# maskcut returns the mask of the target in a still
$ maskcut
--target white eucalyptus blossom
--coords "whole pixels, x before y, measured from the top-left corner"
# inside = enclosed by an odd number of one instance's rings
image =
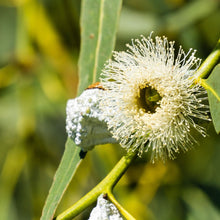
[[[97,88],[88,89],[83,92],[80,96],[74,99],[68,100],[66,110],[67,117],[66,120],[66,130],[69,137],[73,139],[76,144],[77,145],[82,148],[83,151],[87,151],[93,149],[94,145],[109,143],[115,143],[116,141],[112,136],[108,129],[106,123],[109,117],[105,117],[99,107],[99,103],[102,96],[105,91],[101,89]]]
[[[121,215],[118,210],[115,206],[115,205],[105,198],[104,197],[102,193],[98,198],[97,202],[97,206],[93,209],[88,220],[123,220],[123,217],[122,219]]]
[[[115,139],[119,141],[123,148],[134,150],[138,148],[140,156],[144,151],[150,151],[152,154],[152,161],[159,159],[166,160],[168,157],[172,159],[175,158],[175,153],[182,151],[187,151],[195,140],[189,133],[194,129],[204,136],[206,135],[205,129],[197,123],[198,119],[209,120],[207,113],[209,108],[204,102],[206,98],[206,91],[194,82],[193,74],[198,68],[200,64],[200,60],[194,56],[196,52],[190,49],[186,54],[181,47],[175,57],[174,42],[168,42],[167,37],[156,37],[154,41],[150,36],[146,38],[142,36],[141,40],[132,40],[132,45],[127,45],[128,50],[124,52],[114,52],[113,57],[115,58],[107,63],[102,73],[101,84],[106,91],[104,92],[100,107],[109,120],[107,121],[108,127]]]

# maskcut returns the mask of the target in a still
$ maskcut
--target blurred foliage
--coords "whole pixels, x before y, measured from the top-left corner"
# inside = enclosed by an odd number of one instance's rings
[[[0,219],[39,219],[54,174],[63,152],[66,139],[65,128],[65,107],[67,99],[75,97],[78,82],[77,71],[77,62],[79,53],[80,37],[79,19],[80,13],[80,1],[72,0],[0,0],[0,138],[1,142],[0,165]],[[178,155],[177,160],[162,164],[154,164],[147,163],[148,157],[136,160],[116,187],[115,192],[117,199],[138,219],[166,220],[177,219],[197,220],[206,219],[220,219],[220,176],[218,170],[220,163],[220,137],[216,135],[212,125],[206,124],[209,136],[204,139],[197,137],[200,143],[187,153]],[[125,49],[124,44],[141,35],[148,35],[153,30],[155,35],[166,35],[169,40],[176,40],[176,48],[181,44],[186,51],[191,47],[197,49],[197,55],[203,59],[209,54],[219,37],[220,31],[220,6],[218,0],[124,0],[117,37],[116,50]],[[89,152],[77,172],[59,207],[59,212],[69,207],[103,178],[124,153],[120,146],[105,145],[96,147],[93,151]],[[91,210],[87,210],[75,219],[87,219]]]

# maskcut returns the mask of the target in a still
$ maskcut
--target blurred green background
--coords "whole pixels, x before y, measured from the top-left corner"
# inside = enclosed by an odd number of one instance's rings
[[[76,95],[78,81],[77,72],[77,63],[80,46],[80,31],[79,22],[81,1],[73,0],[0,0],[0,138],[1,142],[0,155],[0,219],[20,220],[33,219],[39,219],[44,203],[63,152],[66,139],[65,126],[65,109],[66,101]],[[184,154],[180,154],[175,161],[169,161],[165,164],[148,164],[148,155],[144,158],[136,160],[114,190],[118,199],[137,219],[164,220],[195,220],[220,219],[220,137],[215,134],[212,124],[205,124],[209,135],[207,138],[197,137],[200,145],[195,145],[192,150]],[[137,38],[142,34],[148,36],[150,32],[154,30],[154,35],[165,35],[170,40],[176,40],[176,48],[181,44],[186,51],[190,48],[198,49],[197,56],[204,60],[215,45],[220,35],[220,4],[218,0],[124,0],[117,37],[116,50],[122,50],[131,38]],[[58,209],[58,214],[71,205],[100,181],[108,172],[124,153],[120,146],[105,145],[96,147],[93,151],[89,152],[77,172]],[[87,219],[92,207],[79,215],[76,219]]]

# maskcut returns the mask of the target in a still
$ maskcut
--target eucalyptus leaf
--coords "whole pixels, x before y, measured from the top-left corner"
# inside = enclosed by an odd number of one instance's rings
[[[81,148],[77,147],[73,141],[69,138],[68,137],[66,144],[64,153],[60,164],[56,172],[53,183],[51,187],[42,213],[41,220],[48,220],[53,218],[54,214],[59,203],[73,176],[80,163],[85,156],[86,153],[82,152]]]
[[[110,58],[115,42],[115,37],[118,19],[122,1],[120,0],[114,0],[110,1],[106,0],[83,0],[81,10],[81,49],[79,61],[79,72],[80,84],[78,90],[78,95],[87,87],[98,80],[102,69],[106,60]],[[68,138],[66,144],[65,151],[57,171],[43,210],[41,220],[45,220],[52,219],[59,203],[71,180],[85,154],[82,154],[81,148],[77,147],[73,141]]]
[[[214,69],[210,75],[206,81],[205,79],[206,84],[206,88],[208,93],[209,104],[210,106],[210,110],[214,126],[217,133],[220,134],[220,64],[218,64]]]
[[[100,74],[105,62],[110,58],[115,44],[115,38],[118,20],[122,1],[120,0],[92,0],[85,0],[82,2],[81,25],[81,46],[79,62],[79,75],[80,79],[78,92],[80,93],[89,85],[99,80]]]

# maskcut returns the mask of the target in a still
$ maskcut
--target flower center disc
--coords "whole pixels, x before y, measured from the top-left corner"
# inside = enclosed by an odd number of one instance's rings
[[[138,106],[143,109],[147,113],[151,113],[151,114],[156,112],[156,108],[160,106],[159,102],[162,98],[159,93],[158,93],[156,89],[152,88],[152,87],[147,85],[145,88],[141,88],[140,91],[140,97],[138,97]]]

